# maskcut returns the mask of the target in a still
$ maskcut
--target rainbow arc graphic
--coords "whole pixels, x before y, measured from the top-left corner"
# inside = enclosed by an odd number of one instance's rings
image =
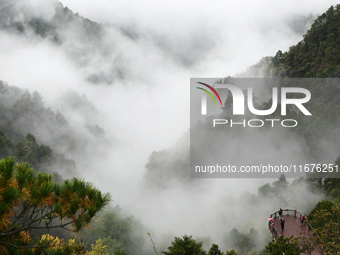
[[[201,113],[202,115],[206,115],[207,111],[207,109],[206,96],[204,95],[202,96],[201,107]],[[205,83],[200,82],[196,82],[206,87],[212,91],[217,97],[222,107],[222,102],[220,97],[216,90],[211,86]],[[213,94],[208,90],[204,88],[199,87],[195,87],[197,88],[204,91],[205,92],[212,98],[216,106],[217,106],[217,103]]]

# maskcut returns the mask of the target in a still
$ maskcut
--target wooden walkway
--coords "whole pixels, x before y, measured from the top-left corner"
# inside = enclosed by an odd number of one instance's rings
[[[295,210],[291,210],[287,209],[283,210],[283,214],[282,216],[285,220],[284,229],[282,232],[278,212],[272,214],[271,216],[274,220],[274,226],[278,234],[277,237],[281,236],[281,235],[287,238],[292,236],[297,237],[303,237],[301,236],[311,237],[312,235],[312,229],[308,224],[298,225],[300,224],[300,220],[302,215]],[[312,255],[320,255],[321,253],[314,251],[313,250]]]

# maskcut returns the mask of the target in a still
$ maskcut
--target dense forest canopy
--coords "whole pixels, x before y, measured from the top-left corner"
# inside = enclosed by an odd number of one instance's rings
[[[296,45],[290,47],[288,51],[283,53],[280,49],[271,60],[273,74],[285,77],[298,78],[303,78],[316,77],[321,78],[332,77],[336,77],[340,78],[340,67],[339,63],[340,55],[340,5],[332,6],[324,13],[317,18],[312,25],[309,31],[304,35],[304,39]]]

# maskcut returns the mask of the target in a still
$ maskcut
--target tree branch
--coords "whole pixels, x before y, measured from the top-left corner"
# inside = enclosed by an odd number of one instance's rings
[[[13,247],[15,248],[19,248],[17,249],[22,248],[29,248],[27,249],[32,248],[45,248],[48,246],[20,246],[5,242],[0,241],[0,244],[4,245],[8,245]]]
[[[9,233],[0,233],[0,238],[3,237],[9,237],[22,231],[30,230],[35,229],[49,229],[60,228],[64,228],[69,225],[75,222],[75,220],[61,225],[51,226],[52,227],[41,226],[31,226],[19,229],[20,230],[13,231]]]

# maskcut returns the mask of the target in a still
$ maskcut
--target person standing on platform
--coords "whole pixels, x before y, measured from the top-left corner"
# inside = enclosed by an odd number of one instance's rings
[[[281,227],[281,231],[284,231],[284,228],[285,220],[282,216],[280,220]]]
[[[278,212],[279,216],[279,219],[281,219],[283,213],[283,209],[281,207]]]
[[[307,214],[304,214],[301,219],[301,221],[299,225],[303,225],[305,223],[306,215]]]
[[[273,218],[269,218],[268,227],[270,230],[271,232],[272,230],[272,229],[274,222]]]

